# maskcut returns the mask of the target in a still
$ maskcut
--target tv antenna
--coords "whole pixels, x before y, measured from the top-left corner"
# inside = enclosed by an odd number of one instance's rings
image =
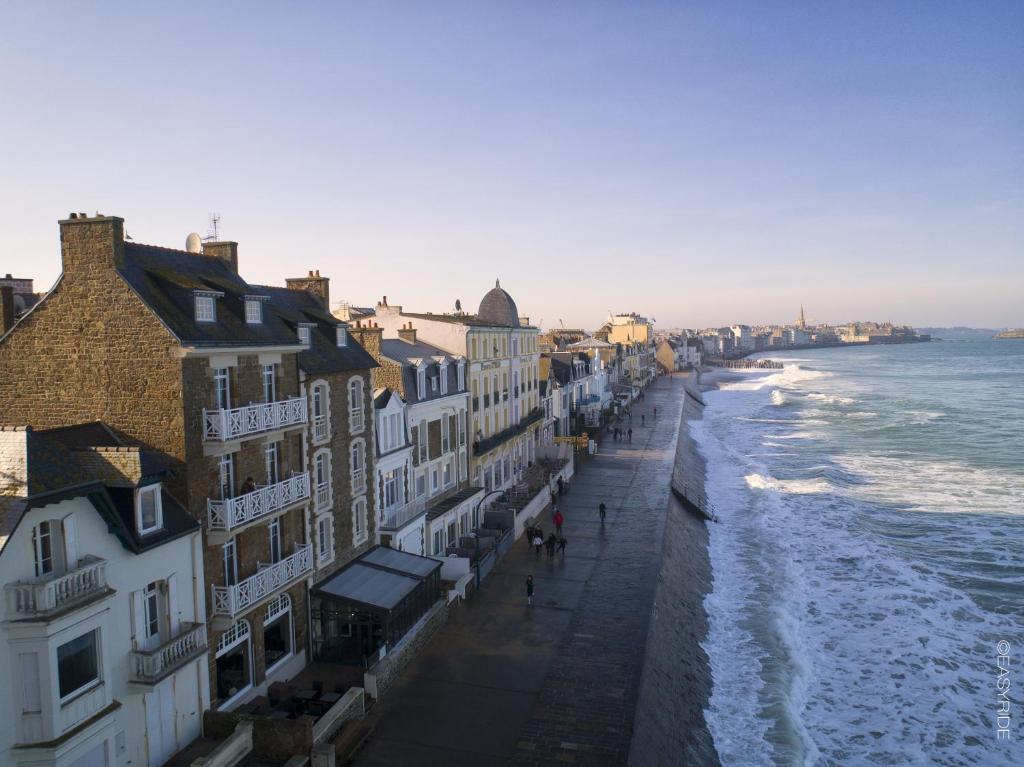
[[[220,213],[210,213],[210,225],[207,236],[203,239],[207,241],[212,241],[216,242],[219,241],[219,226],[221,219]]]

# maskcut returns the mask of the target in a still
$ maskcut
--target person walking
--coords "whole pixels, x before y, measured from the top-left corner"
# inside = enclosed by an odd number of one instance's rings
[[[547,551],[547,556],[553,558],[555,552],[555,548],[557,540],[553,533],[549,535],[549,536],[545,544]]]
[[[541,548],[544,542],[540,528],[537,528],[534,532],[533,544],[536,551],[536,555],[540,555]]]
[[[599,512],[601,523],[604,524],[606,515],[606,504],[602,501],[599,505]]]
[[[560,497],[563,493],[564,487],[564,481],[562,476],[559,476],[557,480],[558,494]]]
[[[641,416],[641,425],[644,426],[645,424],[645,416],[643,413]]]
[[[556,528],[556,532],[560,537],[564,521],[564,517],[560,511],[556,506],[553,520]]]
[[[560,556],[564,557],[564,555],[567,543],[567,539],[564,537],[560,537],[558,541],[557,548],[558,552]]]
[[[654,407],[653,412],[654,420],[657,420],[657,409],[658,408]]]
[[[526,581],[526,593],[528,605],[532,605],[532,602],[534,594],[534,583],[532,574],[528,574]]]
[[[632,429],[631,427],[627,429],[627,433],[628,439],[626,440],[630,443],[631,443],[632,439]]]

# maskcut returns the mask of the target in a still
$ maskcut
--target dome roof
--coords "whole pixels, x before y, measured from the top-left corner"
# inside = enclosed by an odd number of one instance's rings
[[[495,287],[488,292],[481,301],[477,315],[480,320],[497,325],[516,327],[520,326],[518,312],[515,302],[507,292],[500,288],[500,283],[497,279]]]

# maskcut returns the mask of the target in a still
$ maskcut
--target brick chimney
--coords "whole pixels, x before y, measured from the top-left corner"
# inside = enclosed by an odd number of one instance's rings
[[[6,334],[14,324],[15,319],[14,306],[14,293],[13,288],[7,285],[0,285],[0,336]]]
[[[320,276],[319,270],[314,271],[310,271],[306,277],[286,279],[286,288],[294,290],[305,290],[318,298],[325,310],[330,311],[329,296],[329,278]]]
[[[59,222],[63,273],[67,276],[73,278],[79,275],[93,276],[98,272],[112,271],[124,266],[124,219],[114,216],[105,216],[98,214],[92,218],[83,213],[71,213],[68,218]]]
[[[221,241],[217,242],[204,242],[202,246],[204,255],[209,257],[218,258],[226,262],[231,270],[236,274],[238,273],[238,243],[234,241]]]
[[[412,322],[410,321],[402,326],[398,331],[398,337],[405,342],[412,344],[416,344],[417,332],[413,327]]]
[[[354,338],[375,359],[380,361],[381,355],[381,343],[383,334],[383,330],[374,323],[368,320],[366,322],[358,321],[353,325],[349,325],[349,335]]]

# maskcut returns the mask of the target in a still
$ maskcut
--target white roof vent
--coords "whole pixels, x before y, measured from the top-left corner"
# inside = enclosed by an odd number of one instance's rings
[[[197,254],[202,253],[202,239],[199,234],[193,232],[188,235],[186,239],[186,251]]]

